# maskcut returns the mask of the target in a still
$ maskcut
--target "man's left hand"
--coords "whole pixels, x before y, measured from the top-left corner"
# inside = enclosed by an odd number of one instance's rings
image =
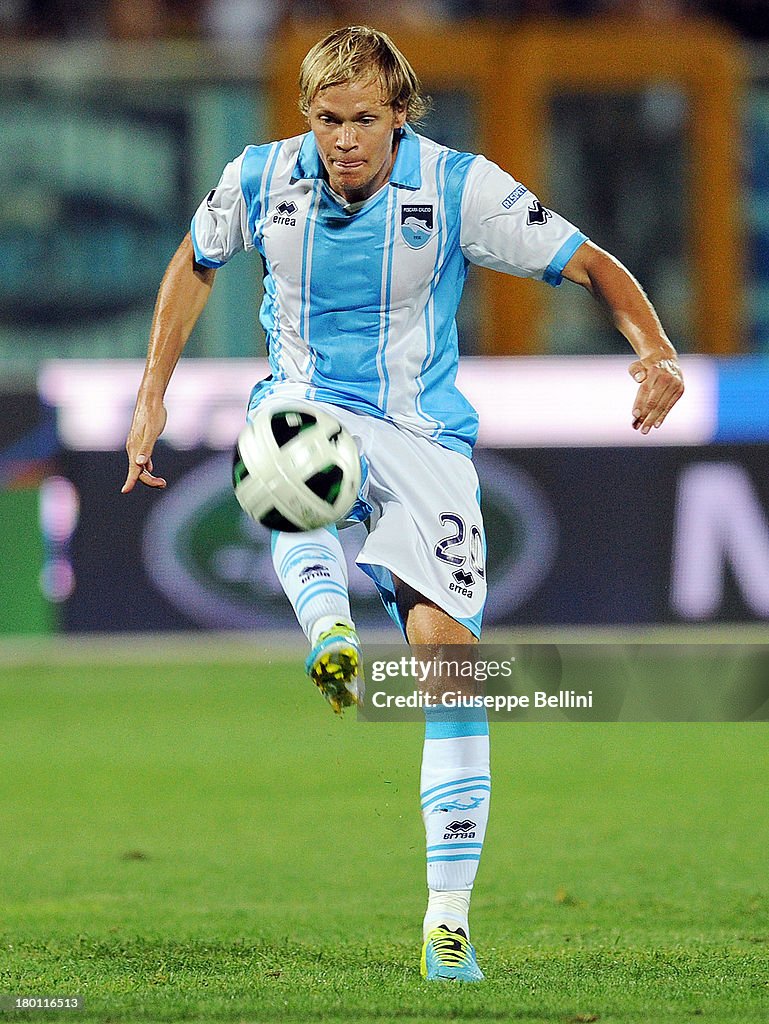
[[[661,427],[668,413],[684,392],[684,384],[682,374],[677,360],[673,358],[654,359],[652,356],[632,362],[629,368],[630,375],[640,384],[633,408],[633,428],[647,434],[652,427]]]

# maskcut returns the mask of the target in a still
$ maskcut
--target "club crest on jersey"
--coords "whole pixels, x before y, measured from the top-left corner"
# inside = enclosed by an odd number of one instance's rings
[[[433,205],[402,205],[401,210],[401,233],[408,246],[414,249],[420,249],[426,245],[433,235]]]

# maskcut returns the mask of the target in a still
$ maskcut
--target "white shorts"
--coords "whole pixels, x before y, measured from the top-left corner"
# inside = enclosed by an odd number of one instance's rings
[[[479,637],[487,590],[485,564],[486,543],[480,507],[480,488],[472,460],[423,436],[403,430],[388,421],[355,413],[341,407],[290,397],[292,406],[324,409],[337,418],[355,438],[362,456],[363,474],[359,502],[353,510],[353,522],[368,518],[368,535],[355,561],[376,584],[387,611],[403,631],[404,625],[396,607],[393,574]],[[269,396],[254,395],[248,414],[273,404],[286,404],[280,388],[271,388]]]

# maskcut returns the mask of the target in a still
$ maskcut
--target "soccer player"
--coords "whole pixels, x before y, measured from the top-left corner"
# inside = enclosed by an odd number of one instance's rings
[[[455,317],[469,262],[559,286],[563,277],[582,286],[601,301],[638,356],[628,369],[639,386],[632,410],[632,425],[643,433],[660,426],[684,389],[677,357],[648,298],[624,267],[507,173],[481,156],[456,152],[418,135],[409,124],[426,110],[417,76],[388,36],[369,27],[347,27],[329,34],[307,53],[300,71],[300,104],[310,131],[294,138],[244,148],[201,204],[161,283],[152,324],[148,357],[127,442],[128,468],[123,493],[138,481],[151,487],[166,486],[153,469],[153,448],[166,423],[163,396],[179,356],[209,296],[216,272],[239,251],[257,251],[263,261],[265,292],[261,313],[272,374],[252,389],[249,415],[273,402],[328,408],[358,441],[365,475],[353,518],[368,520],[369,532],[356,561],[379,588],[385,606],[411,644],[473,644],[479,639],[485,596],[485,546],[477,477],[471,460],[478,415],[454,385],[459,357]],[[486,721],[444,720],[427,714],[421,775],[422,810],[426,833],[428,902],[423,924],[422,974],[429,979],[482,980],[468,928],[469,903],[487,825],[490,791],[488,727]],[[307,672],[336,711],[356,701],[361,652],[349,604],[346,566],[336,529],[272,534],[275,570],[310,644]],[[456,815],[472,823],[472,841],[456,841],[450,828]],[[302,570],[320,563],[326,570],[321,578]]]

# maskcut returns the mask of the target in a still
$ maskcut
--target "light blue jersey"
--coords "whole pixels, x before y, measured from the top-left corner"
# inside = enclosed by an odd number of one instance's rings
[[[240,250],[258,250],[265,264],[265,293],[261,314],[273,378],[258,387],[257,401],[277,391],[284,397],[317,400],[384,419],[469,456],[477,436],[477,412],[457,389],[458,343],[455,317],[470,262],[558,285],[566,263],[586,238],[562,217],[544,208],[525,187],[486,158],[449,149],[419,135],[408,126],[399,132],[398,150],[389,181],[364,203],[348,204],[328,187],[312,133],[261,146],[250,146],[225,169],[218,185],[197,209],[190,228],[197,262],[218,269]]]

